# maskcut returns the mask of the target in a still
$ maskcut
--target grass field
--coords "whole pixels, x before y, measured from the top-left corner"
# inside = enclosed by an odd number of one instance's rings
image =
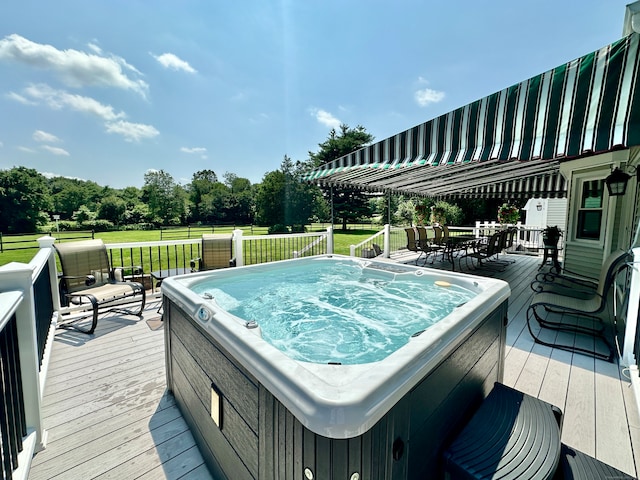
[[[33,257],[37,251],[37,239],[44,234],[28,235],[18,237],[4,237],[4,251],[0,253],[0,266],[12,262],[28,263]],[[371,229],[371,225],[353,226],[350,230],[344,231],[338,229],[334,230],[334,253],[349,255],[350,245],[359,243],[382,229]],[[132,231],[122,231],[100,232],[95,233],[95,238],[101,239],[106,243],[121,243],[151,241],[161,241],[161,230],[134,230]],[[176,229],[162,230],[162,240],[187,239],[187,229]],[[244,235],[267,235],[267,227],[249,227],[234,227],[242,229]],[[190,238],[198,238],[204,233],[212,233],[212,228],[192,228],[188,231]],[[226,227],[215,227],[215,233],[229,233],[235,228],[231,226]],[[311,231],[321,231],[327,228],[319,225],[307,229]],[[23,249],[13,249],[17,246],[32,246],[35,248]],[[10,238],[11,242],[23,241],[26,243],[6,243]],[[64,235],[69,233],[60,232]]]

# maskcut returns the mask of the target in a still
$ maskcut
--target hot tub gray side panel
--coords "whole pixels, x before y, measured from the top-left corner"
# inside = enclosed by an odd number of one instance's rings
[[[192,319],[169,301],[165,306],[172,387],[176,399],[215,478],[253,478],[280,480],[304,478],[304,468],[311,468],[315,478],[338,479],[349,478],[355,472],[360,472],[360,478],[433,478],[433,474],[440,471],[440,454],[449,438],[453,437],[489,391],[494,382],[502,380],[505,334],[506,302],[486,318],[478,328],[366,433],[351,439],[330,439],[309,431],[263,386],[240,365]],[[219,430],[209,417],[210,383],[215,383],[223,395],[223,427]]]
[[[165,302],[165,319],[170,348],[171,389],[176,401],[192,432],[214,478],[245,479],[257,478],[258,460],[258,384],[247,371],[232,360],[227,352],[209,338],[208,334],[184,312],[171,302]],[[212,383],[222,392],[222,429],[217,428],[210,415]]]

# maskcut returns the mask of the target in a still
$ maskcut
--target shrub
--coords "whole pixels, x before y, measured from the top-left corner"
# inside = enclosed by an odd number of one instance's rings
[[[154,230],[156,227],[151,223],[147,223],[141,222],[143,223],[135,223],[123,225],[121,226],[121,230],[131,231],[132,230]]]
[[[289,233],[289,230],[287,226],[282,224],[275,224],[268,227],[268,233],[271,234],[276,234]]]
[[[463,215],[462,209],[456,205],[454,205],[444,201],[439,201],[431,207],[431,223],[438,223],[444,225],[459,225]]]
[[[78,230],[78,226],[77,222],[73,221],[62,220],[58,222],[57,228],[61,231],[69,231]]]
[[[87,230],[93,230],[97,232],[101,232],[108,231],[116,229],[114,225],[111,221],[100,219],[98,220],[92,220],[84,222],[79,225],[80,229]]]

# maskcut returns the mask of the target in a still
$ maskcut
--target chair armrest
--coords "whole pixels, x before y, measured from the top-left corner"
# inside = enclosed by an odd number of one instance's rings
[[[67,280],[80,279],[84,279],[86,286],[90,286],[96,283],[96,279],[94,275],[90,274],[86,275],[81,275],[77,276],[67,275],[59,275],[59,283],[63,283]]]

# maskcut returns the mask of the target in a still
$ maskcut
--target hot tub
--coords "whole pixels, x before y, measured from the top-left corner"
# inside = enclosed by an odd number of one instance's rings
[[[440,451],[467,420],[495,382],[502,380],[507,304],[510,289],[504,281],[397,264],[385,261],[329,255],[191,274],[166,279],[162,285],[166,343],[167,382],[215,478],[314,479],[431,478],[440,471]],[[274,337],[271,315],[279,319],[284,304],[311,304],[288,332],[294,340],[308,338],[287,352],[286,342]],[[378,337],[390,327],[376,327],[378,320],[394,316],[395,309],[400,314],[392,323],[393,329],[408,326],[396,343]],[[316,357],[304,351],[324,329],[333,348]],[[353,317],[356,332],[343,333],[340,318],[323,323],[335,309],[345,307],[338,317]],[[342,287],[324,272],[335,268],[348,272],[349,281]],[[275,284],[277,278],[291,285],[306,283],[312,277],[317,283],[288,293]],[[380,345],[381,352],[372,358],[357,351],[361,343]],[[388,311],[389,291],[400,292],[400,306]],[[431,300],[432,289],[446,291],[443,299]],[[452,303],[444,313],[432,307]],[[356,303],[346,304],[343,294]],[[242,318],[230,312],[244,312]],[[429,313],[422,319],[421,309]]]

